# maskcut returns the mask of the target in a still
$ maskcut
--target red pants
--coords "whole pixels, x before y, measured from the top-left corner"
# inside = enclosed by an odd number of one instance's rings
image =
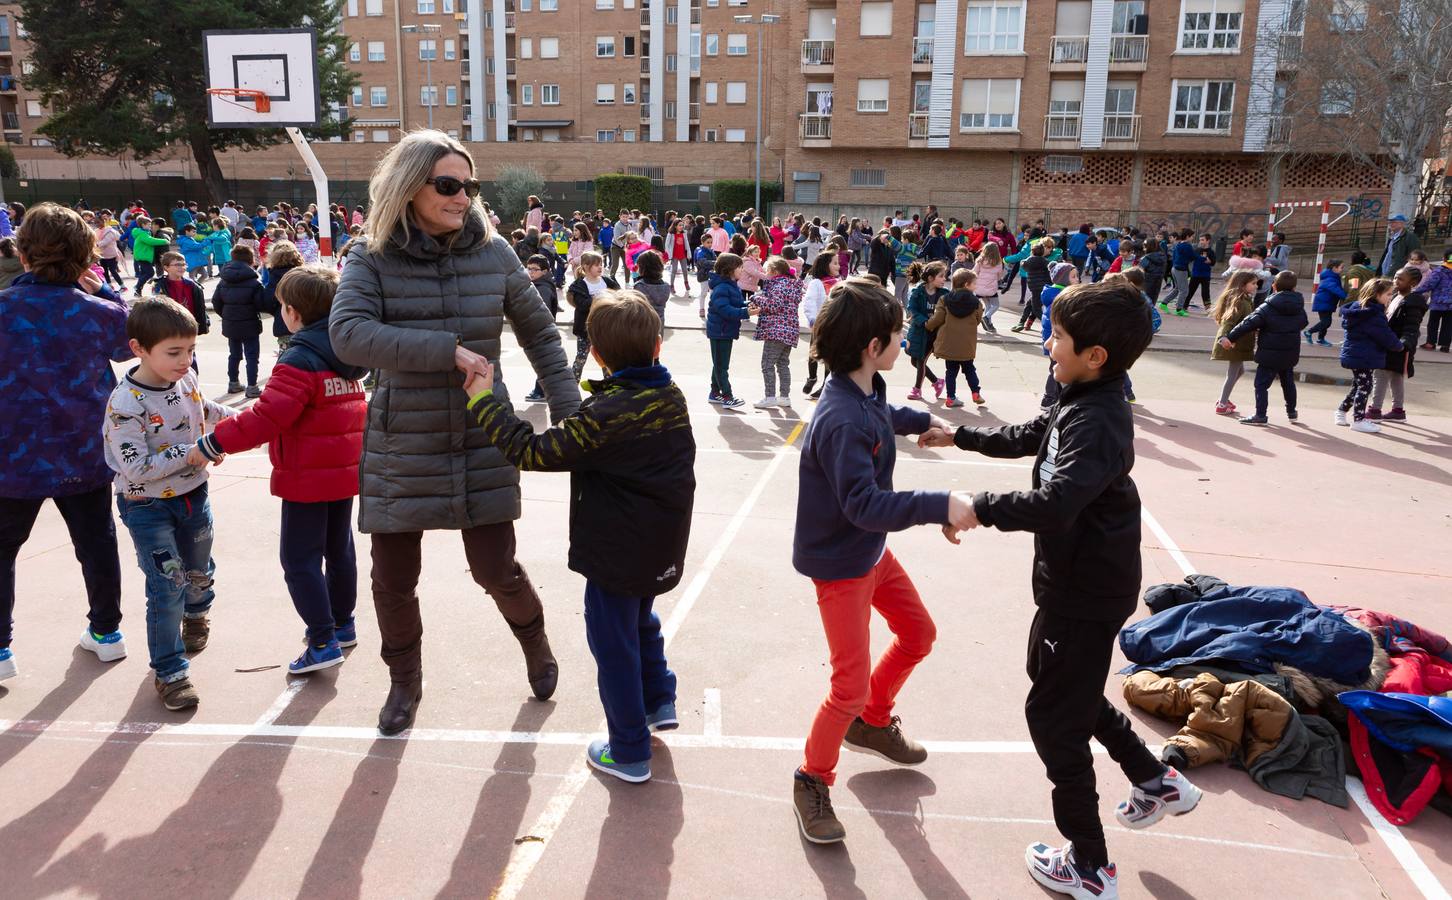
[[[832,675],[829,694],[818,710],[806,743],[803,771],[832,785],[843,739],[853,719],[860,715],[866,723],[880,728],[890,723],[894,699],[914,667],[928,654],[936,636],[935,626],[908,576],[889,549],[874,568],[861,578],[825,581],[814,579],[820,613],[831,656]],[[870,664],[870,610],[875,609],[885,618],[895,638],[874,667]]]

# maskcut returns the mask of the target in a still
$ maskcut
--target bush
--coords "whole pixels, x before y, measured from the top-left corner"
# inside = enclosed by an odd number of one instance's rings
[[[595,199],[596,208],[602,210],[608,218],[613,218],[620,209],[632,209],[649,210],[652,204],[653,190],[651,179],[647,176],[616,174],[601,174],[594,179]]]
[[[755,181],[751,179],[721,179],[713,182],[711,188],[712,203],[715,211],[733,215],[755,206]],[[772,203],[782,200],[782,187],[780,183],[762,181],[761,186],[762,209],[758,210],[759,215],[765,216]]]
[[[500,169],[495,184],[498,194],[498,211],[506,233],[523,219],[528,208],[528,197],[532,195],[543,197],[545,186],[545,182],[540,172],[529,166],[505,166]]]
[[[17,178],[20,174],[20,170],[16,159],[12,151],[8,146],[0,145],[0,177],[9,178]]]

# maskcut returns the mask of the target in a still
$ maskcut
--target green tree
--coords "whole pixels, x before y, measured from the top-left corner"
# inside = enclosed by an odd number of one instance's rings
[[[214,203],[224,202],[228,192],[216,152],[233,148],[253,150],[287,141],[282,129],[208,129],[206,83],[202,54],[203,30],[313,27],[317,32],[319,91],[325,116],[321,126],[306,133],[315,139],[347,134],[351,123],[348,119],[331,120],[326,113],[333,103],[344,103],[358,77],[343,64],[349,40],[340,30],[343,0],[209,0],[199,3],[146,0],[99,4],[72,0],[20,0],[20,17],[31,41],[34,70],[21,78],[27,88],[37,92],[52,114],[38,129],[66,156],[133,154],[138,160],[156,156],[180,143],[190,150]]]
[[[495,185],[498,195],[500,216],[502,221],[508,223],[522,222],[528,209],[528,196],[542,196],[545,189],[545,181],[538,170],[530,166],[509,165],[500,169],[495,180]]]

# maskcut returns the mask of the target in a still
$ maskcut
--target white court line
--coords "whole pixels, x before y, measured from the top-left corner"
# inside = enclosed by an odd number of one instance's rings
[[[722,735],[722,712],[721,691],[717,688],[707,688],[704,693],[703,716],[703,734],[707,739],[714,738],[719,739]]]
[[[512,900],[517,897],[580,792],[587,782],[589,769],[584,759],[578,759],[533,826],[526,833],[540,837],[539,841],[528,841],[516,846],[500,878],[498,886],[491,894],[491,900]],[[708,554],[701,567],[673,608],[661,629],[666,649],[706,587],[716,567],[722,560],[770,481],[787,456],[806,423],[800,422],[772,458]]]
[[[299,678],[290,678],[285,689],[254,724],[254,728],[273,725],[300,691],[307,685],[307,679]]]
[[[1399,829],[1384,818],[1369,800],[1359,779],[1347,775],[1344,780],[1348,793],[1420,893],[1429,900],[1452,900],[1450,895]],[[1196,574],[1196,570],[1177,544],[1142,503],[1142,518],[1186,576]]]
[[[990,461],[975,459],[957,459],[916,457],[899,454],[895,457],[898,464],[906,462],[1017,469],[1032,469],[1031,465],[1027,464]],[[777,450],[767,449],[755,449],[739,450],[731,448],[705,448],[697,447],[696,453],[715,453],[742,456],[765,456],[777,454]]]

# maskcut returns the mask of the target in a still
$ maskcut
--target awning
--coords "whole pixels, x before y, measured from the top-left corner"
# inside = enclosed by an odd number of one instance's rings
[[[512,123],[520,127],[541,128],[560,128],[567,127],[573,124],[573,120],[516,120]]]

